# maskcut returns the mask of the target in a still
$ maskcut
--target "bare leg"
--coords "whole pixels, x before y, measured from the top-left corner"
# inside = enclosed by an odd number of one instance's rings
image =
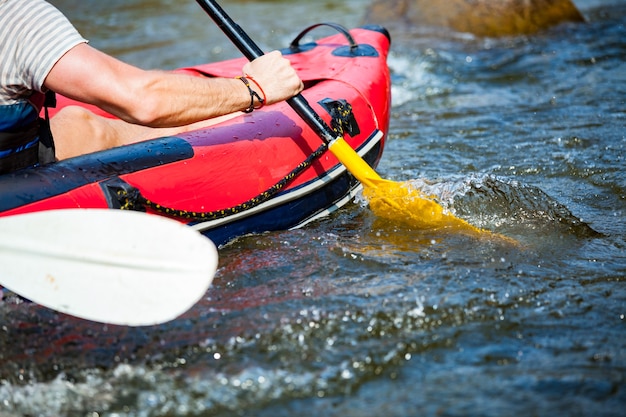
[[[129,144],[153,138],[167,136],[198,129],[216,124],[241,114],[235,113],[207,120],[184,126],[165,128],[152,128],[128,123],[121,120],[108,118],[96,115],[88,110],[78,106],[69,106],[60,110],[50,121],[51,128],[56,150],[56,156],[60,160],[84,154]]]

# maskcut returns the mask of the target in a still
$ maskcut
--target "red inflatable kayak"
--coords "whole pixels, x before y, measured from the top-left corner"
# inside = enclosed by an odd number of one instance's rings
[[[0,176],[0,216],[62,208],[106,208],[144,211],[174,218],[195,228],[219,245],[241,235],[294,228],[331,212],[349,201],[360,185],[326,148],[324,143],[286,103],[277,103],[200,130],[169,137],[163,137],[65,160],[45,166],[27,169]],[[390,78],[386,60],[390,43],[389,34],[381,27],[363,27],[325,38],[309,44],[294,44],[282,52],[292,63],[305,83],[303,95],[317,113],[331,126],[342,126],[346,141],[374,168],[381,157],[388,128],[390,103]],[[244,64],[244,58],[178,70],[199,76],[237,76]],[[74,103],[59,96],[57,109]],[[350,46],[350,36],[357,45]]]

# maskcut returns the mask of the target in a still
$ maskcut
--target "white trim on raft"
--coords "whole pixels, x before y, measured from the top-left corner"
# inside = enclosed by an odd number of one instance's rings
[[[307,219],[293,227],[289,228],[289,230],[294,230],[303,227],[312,222],[325,217],[344,206],[346,204],[353,198],[356,196],[359,191],[363,189],[362,184],[358,183],[358,185],[352,189],[350,191],[348,194],[334,204],[330,206],[326,209],[319,212]]]

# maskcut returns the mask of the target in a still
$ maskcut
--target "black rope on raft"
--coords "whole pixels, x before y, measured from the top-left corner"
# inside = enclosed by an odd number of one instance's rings
[[[139,206],[146,208],[167,216],[201,222],[215,220],[239,213],[257,206],[270,199],[285,187],[305,170],[327,150],[327,145],[324,143],[301,163],[277,183],[265,191],[254,197],[236,206],[224,209],[206,212],[197,212],[177,209],[163,206],[146,198],[136,189],[131,192],[124,190],[118,190],[118,198],[121,203],[120,209],[125,210],[137,210]]]

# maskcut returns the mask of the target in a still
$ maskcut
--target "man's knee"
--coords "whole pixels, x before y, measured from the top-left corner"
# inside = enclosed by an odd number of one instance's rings
[[[78,106],[67,106],[60,110],[50,121],[51,129],[54,140],[58,158],[63,159],[112,147],[118,145],[115,141],[115,136],[109,127],[107,122],[100,117],[85,109]]]

